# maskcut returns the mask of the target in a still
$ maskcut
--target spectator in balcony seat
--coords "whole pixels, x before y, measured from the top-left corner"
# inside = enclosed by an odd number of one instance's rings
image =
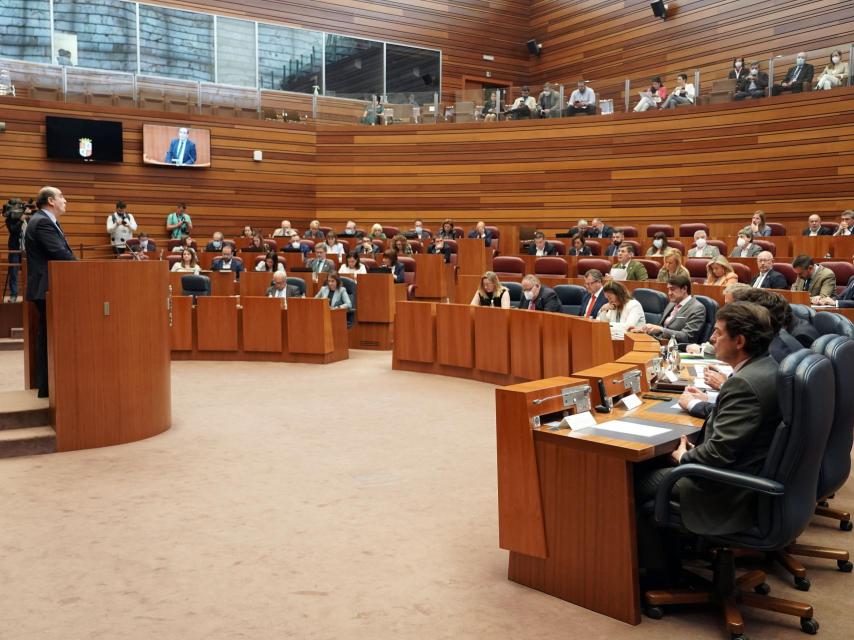
[[[795,65],[788,70],[784,80],[779,84],[772,85],[772,96],[780,95],[782,92],[789,91],[793,93],[797,93],[802,92],[804,83],[812,83],[814,74],[814,67],[806,62],[806,52],[799,52],[796,56],[796,60]]]
[[[734,100],[743,100],[747,98],[755,99],[765,97],[769,81],[767,73],[761,71],[758,62],[752,62],[750,66],[750,72],[748,76],[740,80],[736,87],[736,91],[733,97]]]
[[[749,74],[749,68],[744,63],[744,56],[734,58],[732,68],[728,75],[728,79],[735,79],[737,83],[746,78]]]
[[[567,116],[574,116],[578,114],[591,115],[596,115],[596,96],[594,91],[587,85],[585,80],[581,80],[577,83],[577,87],[572,93],[569,98],[567,105]]]
[[[677,85],[661,106],[664,109],[674,109],[678,106],[687,105],[693,105],[696,97],[696,90],[694,84],[688,82],[688,78],[686,74],[682,73],[677,76]]]
[[[831,54],[830,63],[825,67],[820,76],[815,87],[818,90],[829,90],[842,85],[848,76],[849,71],[848,64],[842,60],[842,51],[836,51]]]
[[[643,112],[651,108],[658,108],[667,97],[667,91],[662,82],[661,77],[656,77],[652,79],[650,88],[641,94],[640,100],[633,110],[636,112]]]

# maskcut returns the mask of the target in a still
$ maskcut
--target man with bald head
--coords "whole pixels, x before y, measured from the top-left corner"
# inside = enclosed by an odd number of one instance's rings
[[[780,95],[783,91],[789,91],[796,93],[803,91],[803,83],[812,83],[814,72],[814,67],[806,62],[806,52],[799,52],[796,57],[796,62],[794,66],[789,69],[783,82],[772,87],[772,96]]]
[[[822,226],[822,222],[820,216],[817,214],[811,214],[808,219],[808,227],[801,232],[803,236],[814,236],[832,235],[831,231],[827,228]]]
[[[65,214],[67,201],[60,190],[46,185],[40,190],[36,203],[38,211],[31,216],[26,229],[25,236],[27,267],[27,284],[26,299],[34,303],[39,313],[39,328],[37,342],[36,377],[38,389],[38,397],[49,397],[48,382],[46,295],[49,288],[48,275],[48,265],[51,260],[76,260],[67,242],[60,224],[60,218]]]
[[[770,251],[762,251],[756,257],[759,274],[752,280],[751,285],[754,288],[777,289],[788,289],[788,282],[783,274],[773,269],[773,264],[774,258]]]

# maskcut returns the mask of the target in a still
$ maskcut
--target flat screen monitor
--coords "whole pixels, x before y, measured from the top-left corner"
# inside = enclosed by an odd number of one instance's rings
[[[203,168],[211,166],[210,138],[210,130],[183,125],[170,126],[165,125],[143,124],[143,160],[144,164],[189,168]]]
[[[116,163],[123,162],[122,122],[46,116],[46,151],[48,159],[57,159],[81,162]]]

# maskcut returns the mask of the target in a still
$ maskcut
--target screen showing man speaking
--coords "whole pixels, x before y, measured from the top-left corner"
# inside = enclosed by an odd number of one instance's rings
[[[210,148],[210,131],[206,129],[200,129],[187,126],[169,126],[145,124],[143,128],[143,163],[165,166],[186,167],[211,167]]]

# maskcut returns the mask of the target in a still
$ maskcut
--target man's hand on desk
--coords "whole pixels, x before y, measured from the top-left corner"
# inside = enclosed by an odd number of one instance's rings
[[[648,334],[657,334],[662,332],[662,327],[658,325],[646,323],[634,328],[638,331]]]
[[[817,305],[836,306],[837,302],[833,298],[822,296],[816,296],[811,299],[812,303]]]
[[[686,436],[681,436],[679,445],[677,449],[671,453],[671,457],[677,465],[679,464],[682,457],[688,450],[694,448],[694,445],[689,442]]]
[[[689,404],[695,400],[705,402],[709,399],[707,394],[695,387],[689,386],[683,392],[680,396],[678,402],[681,409],[687,412],[689,409]]]
[[[719,390],[728,377],[713,367],[705,367],[704,376],[704,382],[715,390]]]

